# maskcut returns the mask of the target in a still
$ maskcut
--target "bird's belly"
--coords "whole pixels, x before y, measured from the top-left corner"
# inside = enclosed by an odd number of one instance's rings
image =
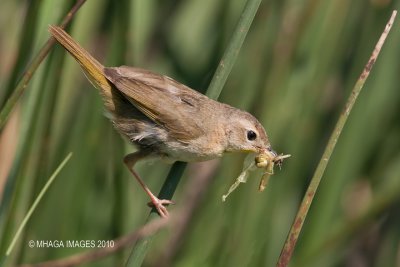
[[[219,147],[201,147],[194,144],[186,146],[182,146],[182,144],[175,146],[170,144],[170,146],[162,148],[163,154],[163,159],[169,161],[174,161],[193,162],[204,161],[209,160],[223,156],[224,149]]]

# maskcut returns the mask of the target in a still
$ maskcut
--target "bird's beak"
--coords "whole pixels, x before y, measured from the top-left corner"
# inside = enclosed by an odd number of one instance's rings
[[[269,153],[270,151],[270,155],[271,153],[273,157],[276,157],[278,155],[276,151],[274,151],[270,146],[267,150]]]
[[[273,150],[271,146],[266,147],[268,148],[262,149],[260,150],[259,154],[262,154],[267,155],[271,158],[275,158],[278,155],[276,151],[274,150]]]

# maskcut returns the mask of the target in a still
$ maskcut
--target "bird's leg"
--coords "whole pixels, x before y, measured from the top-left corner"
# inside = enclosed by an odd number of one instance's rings
[[[139,151],[134,153],[129,154],[124,157],[124,162],[125,164],[144,190],[149,196],[151,200],[149,204],[155,208],[161,217],[165,218],[168,217],[168,212],[165,206],[164,205],[174,204],[171,200],[161,199],[163,200],[158,199],[151,191],[133,168],[136,162],[141,159],[147,156],[148,155],[144,153]]]

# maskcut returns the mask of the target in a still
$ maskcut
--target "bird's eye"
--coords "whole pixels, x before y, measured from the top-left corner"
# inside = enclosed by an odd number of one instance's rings
[[[247,132],[247,139],[251,141],[255,140],[257,137],[257,135],[254,131],[250,130],[248,131]]]

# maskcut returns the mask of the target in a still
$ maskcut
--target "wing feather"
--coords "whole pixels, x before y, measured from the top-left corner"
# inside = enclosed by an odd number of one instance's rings
[[[204,108],[201,102],[207,97],[179,83],[168,77],[156,74],[149,71],[130,67],[123,66],[115,68],[105,68],[104,72],[107,79],[111,81],[118,90],[122,92],[127,99],[147,117],[156,123],[166,128],[171,136],[182,142],[186,142],[195,139],[204,134],[203,128],[201,124],[201,120],[195,119],[200,117],[200,113],[204,112]]]

